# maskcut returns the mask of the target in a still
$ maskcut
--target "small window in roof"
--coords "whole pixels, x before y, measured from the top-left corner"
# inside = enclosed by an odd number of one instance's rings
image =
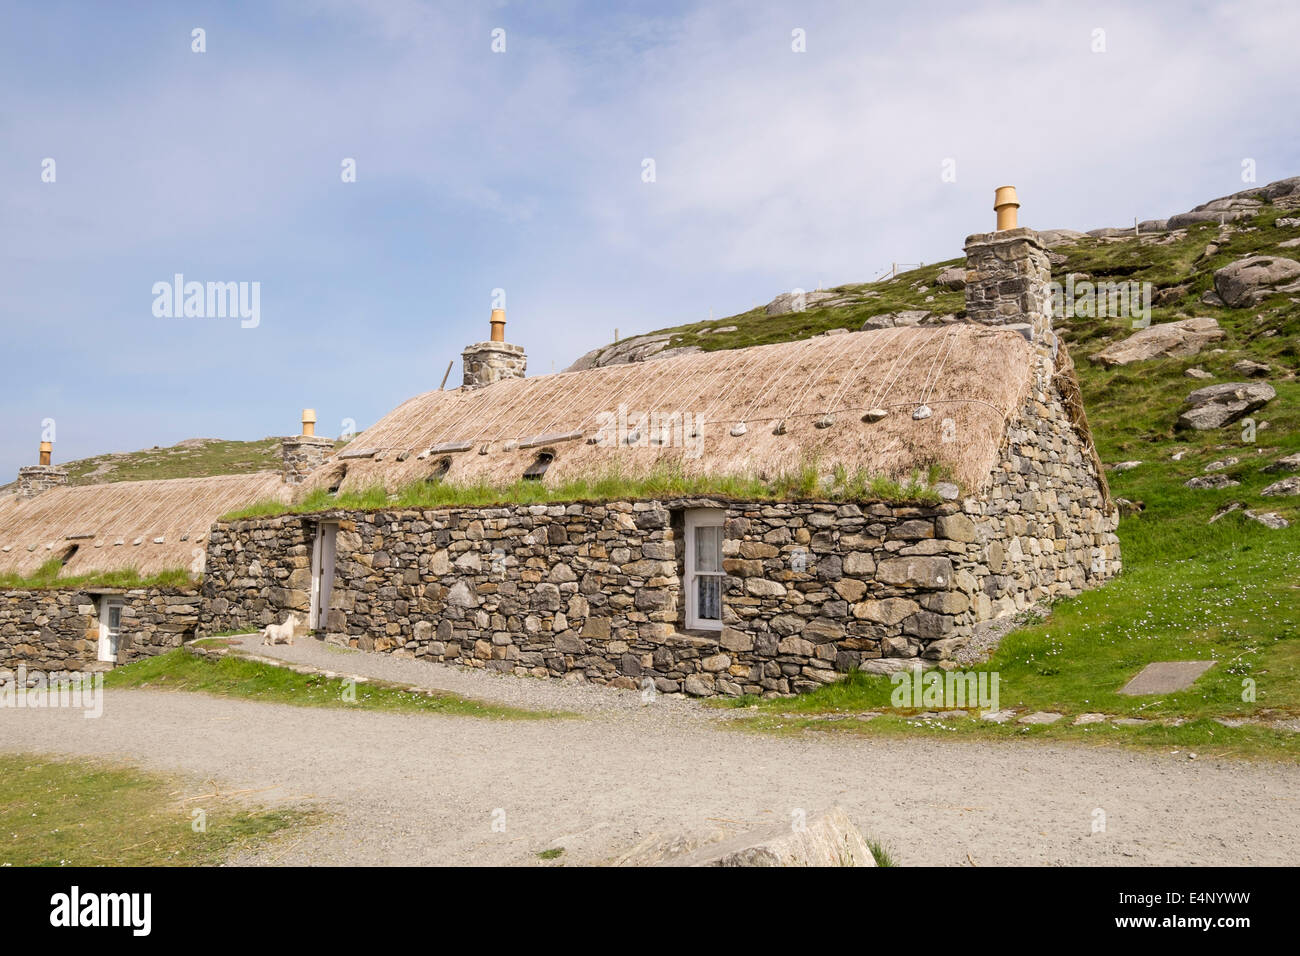
[[[327,488],[329,494],[333,495],[337,494],[347,474],[348,466],[346,463],[340,463],[336,467],[333,473],[329,476]]]
[[[428,483],[436,483],[442,480],[447,474],[452,464],[451,457],[442,457],[437,461],[423,480]]]
[[[540,452],[537,456],[532,464],[524,471],[523,476],[524,480],[541,480],[555,457],[554,450],[548,449]]]

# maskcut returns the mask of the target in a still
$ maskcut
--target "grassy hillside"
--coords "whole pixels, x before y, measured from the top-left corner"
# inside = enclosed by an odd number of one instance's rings
[[[771,729],[813,728],[836,732],[969,734],[984,736],[1034,735],[1172,747],[1209,754],[1264,755],[1294,760],[1300,753],[1300,570],[1300,497],[1261,497],[1260,491],[1286,473],[1265,473],[1265,466],[1300,449],[1300,294],[1276,295],[1251,309],[1231,309],[1203,304],[1215,270],[1247,255],[1269,253],[1300,259],[1300,249],[1279,245],[1300,235],[1300,229],[1275,227],[1275,219],[1298,213],[1266,206],[1256,217],[1222,231],[1216,223],[1190,227],[1184,236],[1083,240],[1054,248],[1054,278],[1063,283],[1070,272],[1101,280],[1151,282],[1156,287],[1153,324],[1191,316],[1214,316],[1226,336],[1193,358],[1141,362],[1109,370],[1089,360],[1107,344],[1133,334],[1129,318],[1075,318],[1058,321],[1057,329],[1077,364],[1088,413],[1103,463],[1141,461],[1139,466],[1107,473],[1114,496],[1141,503],[1142,511],[1124,515],[1119,529],[1126,571],[1109,585],[1056,605],[1049,619],[1009,634],[986,668],[1003,676],[1002,707],[1061,712],[1066,716],[1051,726],[995,725],[970,718],[935,720],[889,710],[891,682],[863,675],[794,700],[742,701],[755,725]],[[833,328],[857,329],[872,315],[905,309],[959,313],[963,294],[935,288],[936,275],[961,259],[917,269],[885,282],[839,288],[851,301],[833,308],[769,317],[760,310],[672,330],[673,343],[712,350],[806,337]],[[1257,426],[1253,441],[1238,424],[1207,432],[1177,431],[1176,420],[1185,396],[1206,384],[1245,380],[1231,365],[1243,359],[1266,363],[1278,397],[1252,416]],[[1188,691],[1152,697],[1124,697],[1115,692],[1150,660],[1212,659],[1219,662]],[[1239,461],[1221,471],[1240,486],[1219,490],[1189,490],[1183,482],[1204,473],[1206,464],[1231,458]],[[1218,510],[1234,503],[1286,517],[1292,527],[1273,531],[1235,511],[1210,524]],[[1095,711],[1109,715],[1107,722],[1073,726],[1074,717]],[[1196,366],[1214,377],[1195,380],[1184,373]],[[1255,700],[1242,700],[1246,679],[1254,681]],[[729,326],[736,331],[697,335],[699,330]],[[1213,241],[1219,251],[1203,255]]]
[[[110,453],[58,464],[69,471],[69,483],[76,485],[155,479],[202,477],[278,470],[281,466],[279,437],[270,437],[254,441],[232,441],[202,438],[185,440],[172,446],[150,448],[132,452]]]

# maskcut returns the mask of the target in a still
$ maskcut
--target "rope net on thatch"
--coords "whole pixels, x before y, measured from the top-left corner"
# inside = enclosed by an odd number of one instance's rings
[[[354,440],[350,448],[312,476],[307,486],[358,490],[380,484],[392,491],[417,480],[440,476],[450,483],[503,485],[517,481],[543,450],[553,456],[545,481],[600,477],[614,470],[631,479],[667,464],[687,475],[766,477],[795,470],[814,459],[826,473],[837,467],[901,481],[935,464],[967,490],[985,488],[1001,445],[1007,419],[1017,413],[1032,384],[1034,354],[1019,334],[973,324],[930,328],[902,328],[818,336],[806,340],[503,381],[475,390],[431,391],[408,400]],[[864,412],[879,408],[889,412],[881,421],[863,421]],[[932,417],[914,420],[912,412],[923,403],[934,409]]]
[[[123,482],[53,488],[29,500],[12,495],[0,501],[0,572],[30,576],[48,560],[66,557],[62,573],[66,576],[135,569],[143,576],[179,569],[198,572],[210,527],[220,515],[259,500],[289,498],[279,473],[265,472],[252,474]]]

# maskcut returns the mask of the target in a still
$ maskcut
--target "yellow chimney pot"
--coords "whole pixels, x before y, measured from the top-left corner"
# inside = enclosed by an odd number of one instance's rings
[[[493,309],[491,312],[490,322],[491,328],[490,340],[494,342],[504,342],[505,314],[505,309]]]
[[[996,230],[1000,231],[1017,228],[1017,211],[1020,205],[1015,186],[1002,186],[995,189],[995,196],[994,209],[996,213]]]
[[[48,441],[41,441],[39,451],[39,464],[43,466],[47,466],[51,465],[52,443]]]
[[[309,437],[314,436],[315,425],[317,418],[315,409],[303,409],[302,416],[302,435]]]

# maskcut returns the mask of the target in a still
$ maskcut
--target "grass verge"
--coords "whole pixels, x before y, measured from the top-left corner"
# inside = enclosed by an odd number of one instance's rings
[[[228,656],[214,662],[180,649],[114,669],[105,678],[105,687],[153,689],[195,692],[291,705],[518,720],[558,718],[574,716],[565,712],[528,710],[476,700],[445,692],[410,691],[406,686],[373,681],[355,684],[344,679],[297,673],[287,668]]]
[[[30,755],[0,754],[0,866],[188,866],[221,864],[235,852],[255,848],[292,829],[318,823],[323,816],[319,811],[287,808],[270,810],[250,808],[229,796],[182,797],[183,785],[166,777],[131,768],[84,760],[52,759]]]

